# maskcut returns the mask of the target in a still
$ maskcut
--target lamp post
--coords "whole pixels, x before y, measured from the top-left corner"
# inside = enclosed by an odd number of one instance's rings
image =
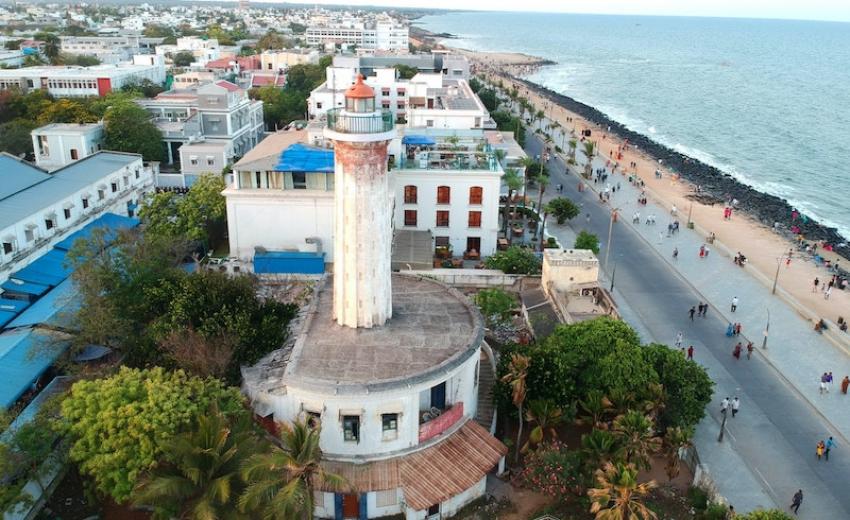
[[[612,237],[613,225],[617,212],[621,209],[618,207],[612,209],[609,222],[608,239],[606,245],[606,251],[604,263],[604,269],[607,270],[608,260],[611,249],[612,241]]]
[[[722,420],[720,428],[720,430],[718,438],[718,442],[722,442],[724,437],[726,421],[727,419],[728,410],[727,409],[723,409],[721,413],[722,413]]]
[[[611,281],[609,292],[613,293],[615,277],[616,273],[617,261],[616,257],[615,259],[612,272]]]
[[[767,321],[765,329],[763,333],[763,340],[762,349],[766,349],[768,340],[770,321],[770,313],[768,308],[767,311]]]
[[[775,294],[776,290],[780,271],[782,262],[784,256],[780,256],[777,261],[777,268],[775,274],[774,281],[773,279],[772,294],[776,295]]]

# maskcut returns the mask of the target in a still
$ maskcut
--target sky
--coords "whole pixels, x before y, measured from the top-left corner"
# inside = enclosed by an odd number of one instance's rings
[[[850,21],[850,0],[597,0],[593,1],[579,0],[367,0],[297,0],[316,4],[377,5],[401,7],[423,7],[439,9],[453,9],[557,12],[609,14],[739,17],[756,18],[774,18],[843,21]]]

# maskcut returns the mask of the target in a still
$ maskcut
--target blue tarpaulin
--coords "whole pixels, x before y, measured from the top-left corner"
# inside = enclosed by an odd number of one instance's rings
[[[17,312],[4,310],[0,310],[0,329],[15,318],[17,316]]]
[[[67,328],[72,320],[71,312],[80,304],[73,279],[68,278],[21,313],[9,324],[6,328],[17,328],[38,325],[47,325],[52,327]]]
[[[107,243],[112,242],[120,229],[137,227],[139,224],[139,220],[135,218],[127,217],[111,213],[106,213],[56,244],[53,248],[67,251],[70,250],[76,240],[82,238],[88,238],[96,228],[103,228],[107,229],[106,236]]]
[[[70,268],[66,263],[66,251],[53,249],[18,271],[10,275],[10,278],[26,282],[36,283],[43,285],[56,286],[69,276],[71,272]]]
[[[297,143],[290,146],[283,151],[274,170],[282,172],[315,173],[334,173],[334,153],[333,151]]]
[[[402,140],[403,144],[408,145],[433,145],[437,142],[432,138],[428,136],[420,135],[405,135]]]
[[[55,343],[51,336],[28,329],[9,331],[0,334],[0,408],[8,409],[25,392],[32,387],[38,378],[55,360],[67,347],[67,343]]]
[[[36,283],[17,281],[18,280],[9,279],[0,286],[6,293],[10,293],[19,294],[28,297],[36,297],[40,296],[49,290],[51,286]]]
[[[324,253],[300,252],[276,252],[271,251],[264,253],[255,253],[254,258],[254,272],[270,274],[272,273],[287,274],[320,274],[324,272]]]
[[[0,297],[0,311],[2,311],[18,313],[22,311],[31,304],[30,302],[23,300],[7,299]]]

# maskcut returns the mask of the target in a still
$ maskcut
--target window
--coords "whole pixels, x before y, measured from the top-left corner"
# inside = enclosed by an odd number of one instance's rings
[[[136,169],[135,172],[135,179],[139,179],[140,175],[140,173],[139,169]]]
[[[397,492],[394,488],[389,490],[376,491],[376,507],[388,507],[397,505],[398,501]]]
[[[430,120],[426,120],[426,127],[433,127],[434,125],[434,121],[429,119]]]
[[[88,207],[89,205],[89,201],[88,197],[83,197],[82,200],[82,205],[83,209],[89,208]]]
[[[198,165],[198,157],[196,156],[190,156],[190,164],[193,165]]]
[[[3,250],[4,254],[10,254],[15,251],[14,250],[14,244],[11,242],[3,242],[2,247],[3,245]]]
[[[390,89],[388,88],[382,88],[381,94],[383,95],[381,96],[389,96],[390,94]]]
[[[320,110],[321,108],[322,110],[322,104],[321,102],[317,102],[316,104],[316,108]]]
[[[214,156],[208,156],[206,157],[207,165],[210,166],[214,166],[215,164],[215,160]]]
[[[438,247],[448,247],[450,244],[450,237],[446,236],[437,236],[439,237],[435,237],[435,246]]]
[[[428,518],[429,518],[433,516],[439,516],[440,512],[440,504],[436,504],[429,507],[427,513]]]
[[[483,188],[475,186],[469,189],[469,205],[481,205],[483,197]]]
[[[450,187],[446,186],[439,186],[437,189],[437,204],[450,204],[450,191],[451,193]]]
[[[436,227],[449,227],[449,211],[436,211]]]
[[[103,200],[105,197],[105,190],[103,189],[98,189],[98,200]]]
[[[33,241],[35,237],[34,230],[32,227],[25,229],[25,238],[27,242],[31,242]]]
[[[398,430],[398,414],[395,413],[381,414],[382,424],[382,436],[383,440],[393,440],[397,438]]]
[[[46,218],[45,221],[45,226],[48,231],[54,227],[54,222],[52,218]]]
[[[307,187],[306,178],[306,174],[303,172],[298,173],[292,172],[293,185],[294,189],[306,189]]]
[[[116,182],[111,182],[110,187],[112,192],[114,193],[118,191],[118,183]]]
[[[481,228],[481,218],[482,212],[478,211],[470,211],[468,214],[468,227],[473,228]]]
[[[417,210],[404,210],[404,226],[417,226]]]
[[[78,153],[77,149],[71,149],[70,151],[70,155],[72,160],[77,160],[78,158]]]
[[[404,204],[417,204],[417,187],[412,185],[408,185],[404,187]]]
[[[359,436],[360,416],[343,416],[344,440],[350,442],[359,442]]]
[[[66,220],[70,219],[71,217],[71,210],[68,208],[64,208],[63,211],[63,215]]]

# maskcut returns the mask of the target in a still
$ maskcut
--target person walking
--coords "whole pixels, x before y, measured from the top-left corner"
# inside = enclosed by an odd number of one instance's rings
[[[721,405],[721,413],[725,415],[727,412],[730,402],[729,398],[727,397],[726,397],[722,400]]]
[[[738,342],[735,346],[733,350],[733,356],[739,361],[740,357],[742,350],[742,346],[741,342]]]
[[[731,404],[732,412],[732,417],[734,418],[738,412],[739,410],[740,405],[740,401],[738,397],[737,396],[732,400]]]
[[[820,282],[818,278],[816,277],[813,282],[813,287],[812,292],[817,292],[818,288]]]
[[[672,256],[674,260],[677,260],[679,252],[677,247],[674,247],[673,251]]]
[[[754,349],[754,347],[753,342],[749,341],[746,347],[747,351],[747,359],[750,360],[752,356]]]
[[[846,377],[842,380],[841,387],[841,393],[845,395],[848,393],[848,387],[850,387],[850,376],[844,376]]]
[[[825,461],[829,461],[829,455],[830,451],[835,445],[834,439],[831,435],[827,440],[825,444],[825,452],[824,450]]]
[[[707,302],[703,304],[702,305],[702,317],[704,318],[706,317],[708,308],[709,308],[709,304]]]
[[[824,454],[825,450],[825,444],[823,440],[822,440],[817,443],[816,448],[816,453],[817,459],[819,462],[822,458]]]
[[[737,308],[739,301],[738,297],[736,296],[734,296],[731,301],[731,312],[735,312]]]
[[[803,500],[803,493],[801,489],[797,489],[799,490],[793,495],[792,503],[789,509],[793,510],[796,516],[798,514],[798,510]]]
[[[688,312],[690,320],[693,321],[694,321],[694,317],[696,313],[696,309],[693,305]],[[701,303],[700,306],[701,308]]]
[[[687,350],[687,359],[689,360],[693,360],[694,348],[691,344]],[[846,393],[846,392],[847,391],[843,392]]]
[[[683,334],[680,330],[677,334],[675,344],[676,344],[676,348],[680,348],[682,347],[683,339]]]
[[[832,286],[828,286],[826,290],[824,292],[824,298],[825,300],[829,300],[830,294],[831,296]]]
[[[828,392],[827,384],[827,380],[826,373],[825,373],[821,376],[820,381],[820,394],[824,394],[824,393]]]

